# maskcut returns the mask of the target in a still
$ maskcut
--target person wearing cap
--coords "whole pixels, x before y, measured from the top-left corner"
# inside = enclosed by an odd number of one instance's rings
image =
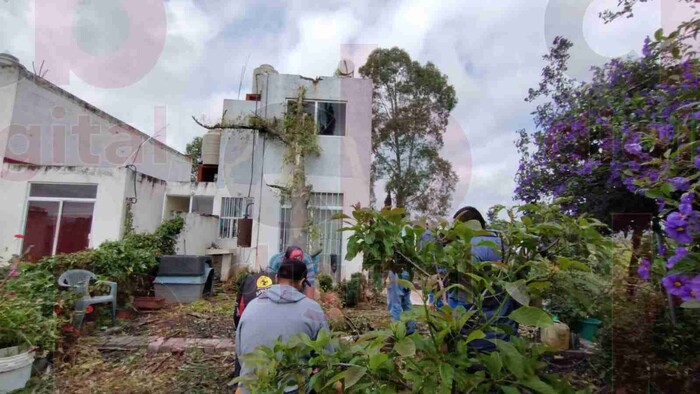
[[[518,307],[516,302],[506,295],[505,291],[497,287],[493,287],[495,294],[487,293],[482,301],[481,310],[486,319],[491,319],[497,314],[493,325],[508,326],[511,332],[485,332],[485,339],[478,339],[467,344],[470,349],[482,351],[491,351],[496,348],[491,339],[509,340],[511,335],[518,336],[518,324],[506,316]],[[453,216],[454,221],[468,224],[473,229],[488,233],[475,236],[470,239],[471,247],[472,262],[476,264],[487,262],[494,262],[501,261],[504,253],[502,239],[497,231],[487,229],[485,220],[481,214],[475,207],[466,206],[459,209]],[[467,310],[473,309],[473,305],[469,304],[467,295],[461,290],[455,289],[446,293],[447,302],[453,309],[461,305]],[[438,242],[432,234],[426,231],[421,243]],[[441,299],[434,299],[433,294],[429,294],[430,302],[439,307],[443,304]],[[469,322],[462,330],[462,334],[468,335],[470,330]],[[447,271],[438,267],[439,272],[447,277]],[[485,244],[487,241],[497,248]]]
[[[304,333],[314,340],[322,329],[328,330],[328,324],[321,306],[315,301],[302,293],[302,289],[307,279],[307,266],[301,259],[287,258],[278,268],[276,275],[276,284],[270,286],[266,292],[250,302],[242,315],[236,331],[236,353],[241,362],[241,377],[254,374],[254,368],[247,364],[241,356],[253,352],[260,346],[273,347],[278,340],[285,341],[298,334]],[[240,383],[237,388],[242,393],[248,393],[245,387],[245,383]],[[287,387],[284,392],[295,392],[297,387]]]
[[[305,265],[307,270],[305,283],[302,291],[308,298],[315,299],[316,276],[317,268],[311,257],[298,246],[289,246],[285,252],[274,255],[269,261],[267,272],[273,277],[276,275],[282,263],[288,259],[292,259],[302,261]]]

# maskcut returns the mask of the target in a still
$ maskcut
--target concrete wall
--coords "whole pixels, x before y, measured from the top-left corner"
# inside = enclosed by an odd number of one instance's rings
[[[18,68],[14,66],[14,60],[7,57],[8,56],[0,53],[0,162],[3,162],[5,153],[9,128],[12,121],[12,114],[14,110],[17,83],[19,76]]]
[[[17,82],[11,124],[6,133],[8,142],[3,154],[12,161],[31,164],[97,167],[120,167],[133,163],[138,172],[164,180],[187,181],[190,177],[190,160],[186,156],[45,80],[35,76],[20,65],[0,68],[0,81],[12,77],[11,73],[15,73]],[[160,128],[152,131],[163,137],[166,133],[154,109],[155,127]],[[8,100],[0,97],[0,104]],[[8,90],[3,96],[12,95]]]
[[[2,168],[3,172],[12,174],[14,178],[0,177],[0,217],[2,217],[2,226],[0,226],[0,259],[5,261],[10,258],[12,254],[19,254],[22,249],[21,240],[15,238],[15,234],[23,234],[27,207],[27,199],[31,182],[66,183],[85,183],[98,184],[90,239],[90,247],[94,247],[107,240],[115,240],[120,239],[123,232],[123,222],[125,206],[125,187],[127,180],[127,169],[120,169],[77,167],[42,167],[3,163]]]
[[[176,254],[201,255],[205,255],[206,249],[210,247],[216,240],[218,229],[219,220],[218,216],[208,215],[202,215],[195,213],[184,214],[185,221],[185,225],[178,239],[176,249]]]
[[[313,186],[313,192],[342,193],[344,197],[344,212],[348,213],[353,209],[349,206],[358,202],[368,207],[370,196],[369,188],[371,143],[372,83],[366,79],[323,77],[315,83],[295,75],[272,75],[260,78],[262,98],[257,107],[257,114],[268,118],[284,116],[287,100],[296,98],[300,86],[306,87],[305,98],[309,100],[326,100],[346,102],[346,121],[345,136],[318,136],[322,152],[320,156],[306,158],[307,182]],[[264,142],[265,150],[263,163],[263,137],[258,137],[253,150],[254,133],[247,131],[228,131],[222,133],[219,172],[217,186],[219,192],[214,202],[214,213],[220,212],[221,196],[247,196],[251,181],[251,160],[253,174],[251,192],[256,204],[253,208],[254,225],[253,230],[253,245],[258,245],[256,265],[265,267],[270,256],[279,252],[280,223],[280,196],[278,191],[267,185],[288,185],[291,179],[283,161],[286,146],[270,138]],[[256,113],[256,102],[237,100],[223,100],[227,120],[232,121]],[[347,278],[361,269],[361,257],[350,261],[342,261],[342,275]],[[343,233],[343,256],[350,233]],[[222,247],[227,247],[236,240],[220,240]]]
[[[136,204],[131,204],[131,210],[133,221],[133,228],[135,232],[154,232],[162,220],[163,205],[167,186],[167,182],[139,173],[128,171],[125,190],[125,196],[128,198],[136,196],[137,200]],[[134,176],[137,180],[134,188]],[[133,194],[136,189],[136,195]]]

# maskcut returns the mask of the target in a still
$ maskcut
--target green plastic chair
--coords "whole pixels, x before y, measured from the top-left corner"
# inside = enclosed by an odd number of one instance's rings
[[[114,325],[116,321],[116,311],[117,283],[107,281],[101,282],[111,287],[109,295],[91,296],[89,292],[89,287],[90,281],[96,278],[95,274],[86,270],[77,269],[64,272],[58,279],[58,283],[60,287],[69,288],[76,294],[83,294],[82,298],[76,301],[75,308],[76,313],[74,319],[73,324],[76,329],[80,329],[85,313],[87,306],[91,305],[108,303],[112,303],[112,324]]]

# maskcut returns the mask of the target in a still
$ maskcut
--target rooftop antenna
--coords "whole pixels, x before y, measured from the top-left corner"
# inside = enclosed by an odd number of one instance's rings
[[[43,71],[43,67],[45,62],[43,59],[38,72],[38,74],[36,70],[34,61],[32,61],[32,67],[34,75],[37,76],[37,75],[43,79],[47,72],[48,74],[48,67],[47,70]]]
[[[242,88],[242,82],[245,72],[246,71],[249,59],[250,59],[251,53],[249,53],[249,54],[246,59],[246,60],[242,69],[241,75],[239,80],[238,95],[237,99],[241,100],[240,99],[240,96]]]

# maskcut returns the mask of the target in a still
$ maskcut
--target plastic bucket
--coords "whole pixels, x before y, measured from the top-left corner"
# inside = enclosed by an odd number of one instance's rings
[[[19,351],[17,347],[0,349],[0,393],[5,393],[24,388],[31,375],[32,367],[35,355],[33,351],[28,351],[17,354]]]
[[[579,326],[577,331],[580,336],[588,341],[592,341],[596,333],[600,327],[602,323],[599,319],[589,318],[584,320],[579,320]]]

